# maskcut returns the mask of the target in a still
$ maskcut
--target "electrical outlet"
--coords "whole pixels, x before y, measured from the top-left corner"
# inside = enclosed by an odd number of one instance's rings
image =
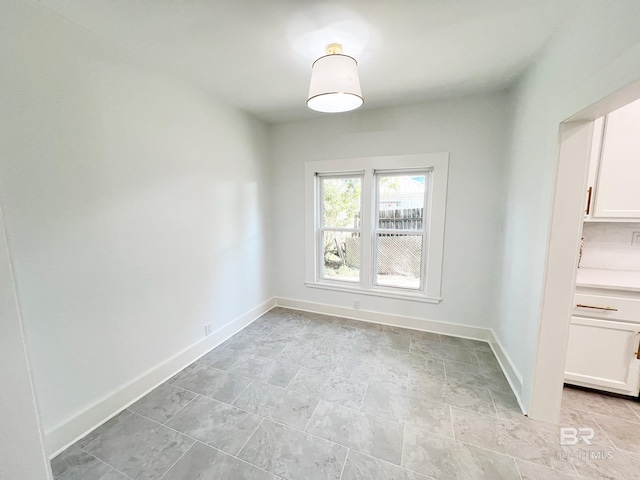
[[[632,240],[631,245],[640,246],[640,232],[633,232],[632,235]]]
[[[360,309],[360,300],[358,299],[354,299],[353,302],[353,308],[356,309]]]
[[[213,332],[213,324],[211,323],[207,323],[209,324],[205,324],[205,335],[208,336],[212,334]]]

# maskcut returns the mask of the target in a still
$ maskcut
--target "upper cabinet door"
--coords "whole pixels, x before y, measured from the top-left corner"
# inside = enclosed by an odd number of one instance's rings
[[[607,115],[596,193],[594,217],[605,218],[640,218],[640,99],[619,109]]]

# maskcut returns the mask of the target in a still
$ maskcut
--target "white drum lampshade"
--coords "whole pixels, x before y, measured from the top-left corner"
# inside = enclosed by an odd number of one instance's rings
[[[342,53],[342,47],[338,44],[330,44],[327,48],[327,55],[319,58],[313,63],[311,80],[307,104],[309,108],[320,112],[331,113],[344,112],[356,109],[362,105],[363,101],[357,68],[357,63],[355,59]]]

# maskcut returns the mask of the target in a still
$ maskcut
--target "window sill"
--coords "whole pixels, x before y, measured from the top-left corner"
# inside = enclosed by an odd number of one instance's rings
[[[430,297],[420,294],[402,293],[398,293],[381,290],[365,289],[355,286],[351,286],[335,285],[326,283],[306,281],[305,284],[308,287],[350,293],[356,293],[361,295],[365,295],[406,300],[424,303],[429,303],[436,304],[441,302],[442,298],[438,298]]]

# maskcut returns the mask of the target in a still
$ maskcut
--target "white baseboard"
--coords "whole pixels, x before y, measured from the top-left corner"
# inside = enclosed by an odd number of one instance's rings
[[[523,378],[519,371],[514,364],[511,358],[493,330],[489,330],[490,334],[490,338],[489,342],[505,376],[511,387],[521,409],[524,414],[527,413],[521,398],[521,394],[523,386]]]
[[[508,381],[522,411],[526,414],[520,395],[522,388],[523,380],[521,375],[508,354],[494,332],[490,329],[417,318],[370,311],[358,310],[330,305],[278,297],[275,297],[276,305],[288,308],[354,319],[367,322],[401,327],[415,330],[431,332],[484,341],[488,341]]]
[[[405,316],[362,310],[298,300],[276,297],[276,305],[288,308],[354,319],[366,322],[381,324],[448,335],[485,341],[489,342],[491,338],[491,333],[489,329],[482,328],[459,324],[450,323]]]
[[[193,345],[131,381],[127,384],[96,402],[67,421],[45,432],[45,445],[51,459],[59,453],[94,429],[116,415],[155,388],[226,340],[251,323],[260,316],[275,306],[275,297],[257,306]]]
[[[522,388],[522,377],[504,348],[492,330],[483,328],[371,311],[358,310],[330,305],[278,297],[274,297],[252,309],[185,350],[172,357],[93,404],[67,421],[45,432],[45,444],[51,459],[59,453],[163,383],[177,373],[244,328],[276,305],[292,309],[343,317],[362,321],[485,341],[489,342],[512,389],[524,413],[520,395]]]

